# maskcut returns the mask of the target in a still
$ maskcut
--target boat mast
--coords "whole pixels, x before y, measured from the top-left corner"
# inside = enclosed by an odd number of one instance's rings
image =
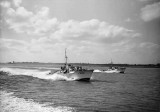
[[[111,64],[113,64],[112,59],[111,57]]]
[[[66,54],[67,47],[66,49],[65,47],[65,63],[67,66],[67,58],[68,58]]]
[[[113,65],[112,59],[111,57],[111,62],[109,63],[111,68]]]

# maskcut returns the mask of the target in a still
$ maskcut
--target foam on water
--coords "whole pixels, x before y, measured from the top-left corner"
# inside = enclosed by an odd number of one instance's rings
[[[14,94],[13,92],[11,93],[12,92],[9,93],[5,91],[0,91],[0,101],[1,99],[0,108],[0,112],[71,112],[75,111],[75,109],[70,107],[62,106],[55,107],[49,106],[49,104],[45,103],[47,104],[41,104],[30,99],[31,100],[22,99],[24,98],[19,98],[13,95]]]
[[[49,67],[31,67],[30,68],[37,69],[52,69],[59,70],[60,68],[51,67],[53,68]],[[25,69],[29,68],[29,67],[25,66],[13,66],[9,68],[20,68]]]
[[[92,72],[101,72],[103,71],[97,69]]]
[[[14,68],[0,68],[0,71],[8,73],[8,75],[23,75],[35,77],[42,79],[57,80],[64,80],[68,81],[71,79],[69,79],[65,76],[60,75],[55,73],[53,74],[49,74],[51,71],[50,70],[42,71],[34,69],[28,69]]]

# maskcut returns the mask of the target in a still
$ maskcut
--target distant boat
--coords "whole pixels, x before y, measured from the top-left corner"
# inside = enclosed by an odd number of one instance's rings
[[[94,70],[94,72],[108,73],[124,73],[126,69],[125,67],[111,67],[106,70]]]
[[[111,67],[113,68],[109,68],[106,70],[94,70],[94,72],[108,73],[124,73],[126,69],[125,67]]]
[[[106,70],[103,70],[103,72],[108,73],[124,73],[126,69],[125,67],[111,67]]]
[[[66,48],[65,51],[65,63],[63,67],[60,68],[62,69],[56,72],[55,73],[62,76],[66,77],[70,80],[83,81],[90,81],[93,71],[94,70],[89,70],[81,68],[83,67],[78,66],[76,67],[72,65],[67,63],[67,57],[68,59],[66,52]]]
[[[126,69],[125,67],[117,67],[113,66],[113,63],[111,58],[111,64],[110,62],[111,66],[106,70],[101,70],[103,71],[99,70],[94,70],[94,72],[108,73],[124,73]]]

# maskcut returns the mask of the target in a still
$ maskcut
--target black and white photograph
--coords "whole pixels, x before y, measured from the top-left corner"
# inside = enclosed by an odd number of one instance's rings
[[[160,112],[160,0],[0,0],[0,112]]]

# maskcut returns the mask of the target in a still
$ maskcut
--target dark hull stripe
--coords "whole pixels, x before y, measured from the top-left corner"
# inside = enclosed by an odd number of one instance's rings
[[[76,80],[77,81],[90,81],[90,78],[84,78]]]

